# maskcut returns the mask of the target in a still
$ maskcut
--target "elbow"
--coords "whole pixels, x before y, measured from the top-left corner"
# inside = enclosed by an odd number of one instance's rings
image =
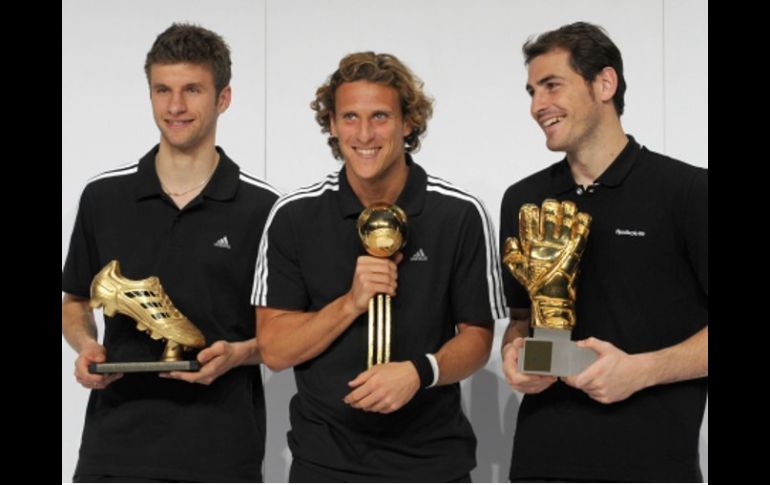
[[[272,372],[279,372],[292,366],[292,363],[287,360],[278,350],[271,336],[270,332],[262,331],[258,331],[258,340],[260,353],[262,361]]]
[[[488,362],[491,355],[492,346],[492,342],[490,342],[482,356],[481,360],[480,367],[484,367]]]
[[[279,372],[288,368],[292,367],[290,362],[271,352],[267,349],[263,347],[261,350],[262,360],[265,365],[273,372]]]

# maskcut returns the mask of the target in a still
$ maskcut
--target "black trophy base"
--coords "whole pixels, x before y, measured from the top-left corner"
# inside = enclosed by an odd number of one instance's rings
[[[127,373],[146,372],[192,371],[198,371],[201,367],[200,362],[194,360],[192,361],[177,361],[165,362],[161,361],[153,362],[123,362],[101,363],[93,363],[89,365],[89,372],[95,374]]]
[[[576,343],[571,340],[571,330],[561,330],[534,328],[534,338],[526,338],[522,349],[519,354],[518,367],[520,372],[528,374],[543,375],[563,377],[577,374],[581,372],[596,360],[597,354],[589,349],[577,347]]]

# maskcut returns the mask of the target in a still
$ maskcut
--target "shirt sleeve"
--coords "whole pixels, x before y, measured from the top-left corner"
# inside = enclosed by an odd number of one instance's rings
[[[708,296],[708,171],[702,168],[694,175],[686,202],[683,206],[685,210],[684,216],[685,238],[688,259],[695,273],[701,288],[705,295]]]
[[[505,193],[501,204],[500,219],[500,230],[499,245],[501,257],[504,255],[505,242],[508,237],[518,237],[519,226],[518,221],[519,210],[522,203],[516,195],[515,190],[512,186]],[[503,284],[507,305],[511,308],[530,308],[530,300],[526,290],[513,276],[505,265],[502,265],[503,277]]]
[[[98,270],[98,253],[94,237],[93,221],[88,186],[81,195],[68,252],[62,272],[62,291],[75,296],[86,298],[90,298],[90,288],[91,280]]]
[[[507,317],[507,312],[502,291],[501,270],[495,239],[494,227],[488,214],[480,200],[474,199],[465,214],[461,227],[458,250],[455,254],[454,267],[451,288],[453,314],[458,322],[473,323],[486,323]]]
[[[295,235],[292,227],[290,210],[279,199],[273,207],[267,220],[261,240],[256,264],[251,305],[294,310],[307,310],[310,300],[299,263]]]

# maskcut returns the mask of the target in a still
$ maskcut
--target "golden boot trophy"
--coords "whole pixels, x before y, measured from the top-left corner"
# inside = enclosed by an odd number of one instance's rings
[[[508,237],[505,243],[503,261],[513,275],[527,290],[531,301],[533,338],[527,338],[519,356],[518,365],[520,372],[543,375],[567,376],[579,373],[596,359],[596,354],[592,350],[577,347],[570,337],[575,324],[576,281],[579,262],[586,245],[591,218],[587,213],[578,212],[574,203],[568,201],[560,202],[548,198],[542,204],[542,210],[533,204],[524,204],[519,211],[519,238]]]
[[[385,258],[390,257],[405,246],[407,238],[406,214],[398,206],[382,203],[375,203],[363,211],[358,218],[357,225],[358,234],[365,249],[372,256]],[[386,294],[377,294],[369,300],[368,321],[368,341],[367,370],[375,365],[390,362],[392,324],[391,311],[391,296]]]
[[[166,346],[160,360],[156,362],[118,362],[90,364],[89,371],[93,373],[136,372],[162,372],[175,370],[192,371],[200,369],[200,364],[197,360],[189,361],[181,360],[183,351],[205,347],[205,338],[199,329],[176,308],[163,289],[158,278],[154,276],[141,280],[131,280],[122,276],[119,261],[113,260],[104,267],[92,280],[90,306],[95,309],[103,307],[105,315],[114,316],[116,312],[126,315],[135,320],[137,330],[147,332],[153,340],[166,339]]]

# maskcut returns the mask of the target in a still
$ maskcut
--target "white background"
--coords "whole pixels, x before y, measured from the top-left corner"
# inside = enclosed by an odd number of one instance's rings
[[[87,179],[104,170],[135,161],[158,141],[143,70],[145,56],[155,37],[174,21],[191,21],[220,33],[231,46],[233,62],[233,103],[219,121],[218,142],[243,169],[286,191],[310,183],[338,168],[308,106],[315,91],[346,53],[362,50],[394,53],[424,80],[426,91],[435,98],[434,116],[416,160],[429,171],[481,196],[497,224],[502,193],[512,183],[562,157],[545,149],[543,134],[528,115],[529,99],[524,90],[526,72],[519,47],[530,36],[580,19],[603,25],[622,52],[628,86],[623,128],[651,149],[701,166],[708,167],[708,3],[701,0],[558,0],[537,3],[521,0],[387,0],[229,0],[217,2],[185,0],[152,1],[62,0],[62,266],[66,254],[79,195]],[[493,354],[485,369],[463,382],[464,406],[478,437],[478,466],[472,474],[474,481],[506,481],[519,398],[503,381],[498,349],[505,322],[499,321]],[[264,370],[268,426],[265,481],[286,481],[290,456],[286,444],[288,399],[295,393],[292,371],[275,374]],[[62,481],[70,481],[77,457],[88,392],[77,385],[72,375],[75,354],[62,339]],[[699,441],[704,478],[708,480],[708,409]]]

